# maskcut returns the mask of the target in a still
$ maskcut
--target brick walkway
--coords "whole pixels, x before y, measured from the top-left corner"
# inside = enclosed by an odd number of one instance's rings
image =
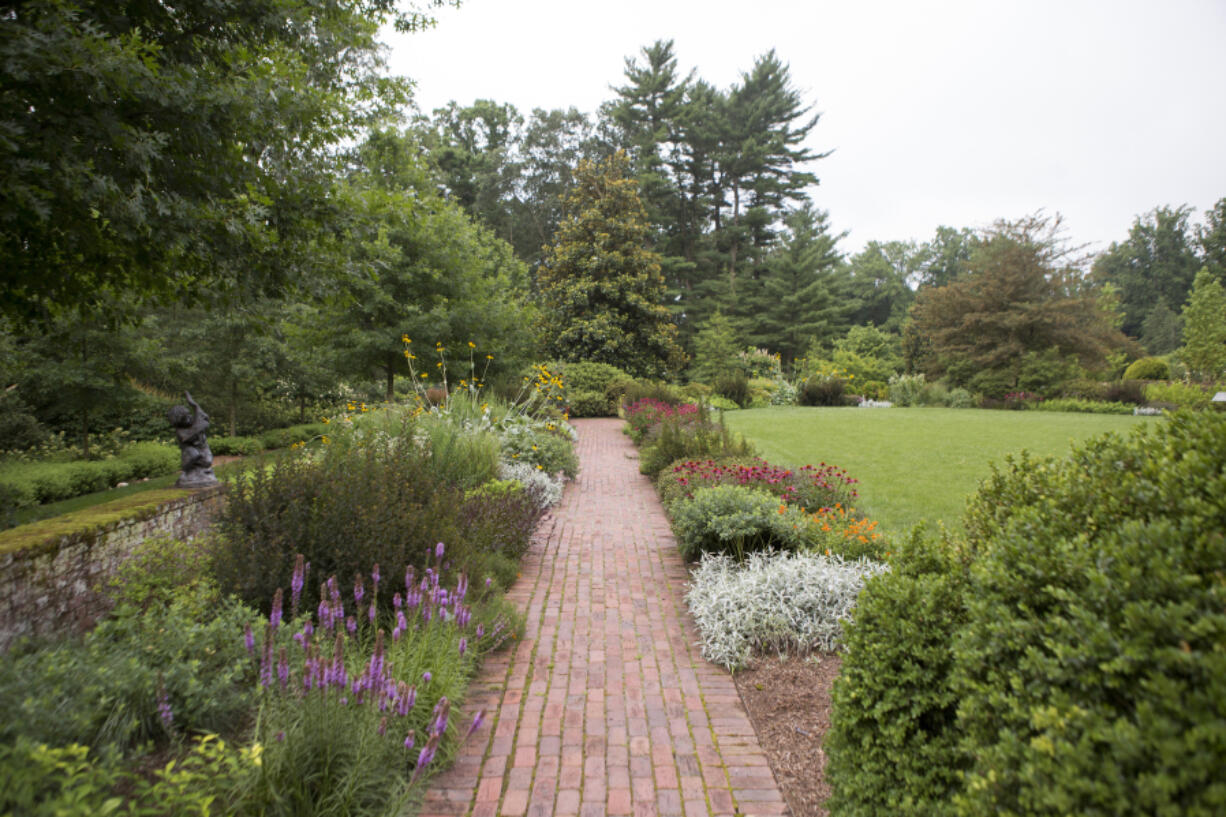
[[[490,656],[471,688],[466,713],[487,710],[485,725],[466,743],[452,768],[434,780],[422,810],[423,815],[521,816],[614,815],[778,815],[787,810],[729,673],[703,660],[682,595],[688,575],[650,481],[637,473],[637,455],[617,419],[576,420],[581,472],[551,516],[544,521],[508,596],[527,614],[526,636],[515,648]]]

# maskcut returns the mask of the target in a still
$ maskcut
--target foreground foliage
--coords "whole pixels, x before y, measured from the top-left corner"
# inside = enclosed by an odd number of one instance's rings
[[[847,637],[848,653],[835,694],[835,715],[829,740],[833,814],[1054,814],[1081,813],[1212,815],[1226,809],[1226,789],[1218,773],[1226,756],[1226,604],[1221,576],[1226,569],[1226,417],[1182,414],[1124,437],[1108,436],[1081,445],[1068,459],[1014,459],[987,481],[966,512],[966,542],[913,543],[889,575],[870,581]]]

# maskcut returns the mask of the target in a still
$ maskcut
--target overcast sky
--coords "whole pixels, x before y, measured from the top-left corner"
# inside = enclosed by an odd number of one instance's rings
[[[834,153],[811,167],[822,181],[811,194],[838,230],[851,233],[840,246],[851,253],[870,240],[929,239],[938,225],[979,227],[1043,209],[1064,214],[1069,238],[1098,250],[1124,238],[1135,217],[1158,206],[1189,204],[1200,214],[1226,193],[1226,0],[981,0],[974,2],[903,0],[756,0],[750,3],[721,0],[466,0],[460,10],[443,9],[435,30],[388,38],[392,71],[414,78],[421,110],[483,98],[512,103],[519,109],[576,107],[591,114],[623,81],[624,59],[657,39],[673,39],[681,68],[725,89],[771,47],[789,64],[794,85],[822,116],[809,139],[812,149]]]

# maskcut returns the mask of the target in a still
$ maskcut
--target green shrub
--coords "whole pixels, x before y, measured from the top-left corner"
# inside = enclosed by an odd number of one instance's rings
[[[211,559],[210,545],[204,538],[188,543],[165,536],[152,536],[143,540],[118,566],[101,589],[115,606],[129,605],[147,611],[155,611],[168,607],[177,600],[194,598],[211,605],[210,593],[200,588],[206,587],[209,580]],[[197,612],[202,618],[208,611],[202,607]]]
[[[540,467],[542,471],[551,475],[562,473],[573,479],[578,474],[578,460],[570,439],[536,426],[522,425],[510,429],[502,435],[501,452],[504,459]]]
[[[209,447],[216,456],[250,456],[258,453],[262,450],[260,442],[257,438],[240,436],[216,436],[209,439]]]
[[[919,405],[920,397],[926,384],[925,376],[921,374],[913,375],[896,375],[889,378],[889,399],[895,406],[908,407]]]
[[[479,553],[481,564],[473,567],[473,572],[479,576],[482,571],[499,572],[485,556],[503,556],[516,563],[531,543],[531,537],[544,509],[518,480],[493,480],[465,493],[460,515],[464,539],[474,553],[474,559]]]
[[[681,389],[663,382],[638,380],[626,386],[622,399],[622,406],[632,405],[641,400],[647,399],[654,400],[671,405],[677,405],[687,402],[688,398]]]
[[[240,604],[220,598],[215,586],[202,584],[182,589],[169,605],[151,612],[134,605],[121,605],[80,640],[67,640],[11,650],[0,668],[0,709],[7,714],[0,726],[0,744],[22,737],[55,745],[86,744],[100,751],[130,752],[148,741],[194,731],[234,730],[247,716],[251,702],[249,658],[240,639],[244,626],[252,621],[255,613]],[[158,705],[163,689],[174,715],[170,727],[159,716]]]
[[[737,410],[741,408],[737,403],[730,399],[719,395],[713,395],[706,402],[711,408],[723,411],[733,410]]]
[[[1134,406],[1117,402],[1110,402],[1072,398],[1054,398],[1049,400],[1041,401],[1034,403],[1027,407],[1041,411],[1116,414],[1128,415],[1133,413]]]
[[[831,814],[924,813],[988,814],[1221,814],[1226,807],[1226,788],[1220,782],[1222,700],[1226,700],[1226,469],[1226,417],[1185,413],[1139,428],[1127,439],[1112,435],[1089,441],[1064,460],[1014,458],[985,481],[966,512],[967,546],[951,548],[922,575],[904,562],[865,589],[846,639],[849,652],[835,694],[835,715],[830,737]]]
[[[1064,384],[1060,392],[1062,397],[1091,401],[1107,401],[1108,385],[1101,382],[1084,379],[1070,381]]]
[[[131,444],[122,450],[118,457],[102,460],[81,460],[69,462],[9,462],[0,467],[0,484],[6,485],[10,500],[20,508],[68,499],[108,489],[120,482],[173,473],[179,468],[180,453],[169,445],[149,442]]]
[[[746,407],[750,402],[750,382],[743,374],[735,373],[730,373],[719,377],[711,384],[713,394],[721,396],[733,402],[739,407]]]
[[[22,736],[13,742],[0,743],[0,814],[27,817],[92,817],[99,814],[114,813],[122,804],[122,799],[114,793],[122,775],[117,763],[95,754],[91,757],[89,747],[76,744],[55,748]]]
[[[1143,381],[1135,380],[1120,380],[1107,384],[1102,399],[1108,402],[1120,402],[1138,405],[1146,401],[1144,394],[1146,385]]]
[[[610,399],[604,391],[573,391],[568,389],[568,394],[567,398],[570,416],[577,418],[614,416],[615,412],[611,407]]]
[[[806,380],[798,395],[798,403],[803,406],[844,406],[844,396],[845,382],[842,378],[820,374],[815,374]]]
[[[653,477],[674,461],[684,459],[698,459],[753,456],[753,448],[742,436],[734,435],[721,425],[705,420],[695,423],[686,422],[683,417],[668,417],[660,424],[658,437],[640,449],[640,472]]]
[[[531,448],[539,441],[544,446],[546,434],[535,435],[525,426],[520,428],[525,432],[515,439],[505,436],[501,439],[493,432],[469,430],[445,417],[425,415],[421,419],[413,439],[425,444],[424,450],[434,482],[456,487],[463,492],[497,477],[499,457],[508,450],[508,440],[520,441],[528,452],[538,456],[534,461],[551,466],[544,451]]]
[[[960,789],[960,774],[969,764],[956,724],[959,700],[948,684],[952,665],[951,639],[965,621],[964,603],[968,578],[966,556],[948,541],[931,541],[916,531],[891,562],[891,571],[871,579],[859,596],[853,620],[845,625],[843,639],[846,652],[841,671],[833,687],[833,714],[824,745],[828,755],[827,778],[833,790],[827,806],[834,817],[876,817],[887,814],[907,817],[952,816],[952,795]]]
[[[1123,373],[1123,379],[1128,380],[1167,380],[1170,376],[1170,367],[1164,359],[1156,357],[1142,357],[1131,363]]]
[[[434,471],[430,454],[409,437],[376,438],[360,446],[329,445],[315,461],[299,456],[283,456],[270,466],[245,470],[232,486],[214,527],[221,534],[214,569],[223,590],[264,609],[285,576],[290,575],[296,554],[302,553],[311,564],[313,575],[350,577],[372,565],[423,565],[427,550],[440,540],[448,544],[457,558],[466,559],[457,517],[465,487],[443,482]],[[317,585],[308,582],[304,603],[310,607],[318,602]]]
[[[807,520],[797,509],[781,508],[778,498],[767,491],[736,486],[716,486],[697,490],[691,499],[677,501],[670,506],[673,528],[681,555],[688,560],[695,560],[704,553],[727,554],[741,561],[749,553],[772,548],[778,550],[797,550],[804,542],[802,530]]]
[[[610,364],[595,362],[563,362],[550,366],[552,370],[560,372],[562,377],[568,402],[575,392],[594,392],[603,393],[610,384],[616,381],[624,382],[633,379],[627,372]]]
[[[267,431],[257,437],[260,448],[268,450],[288,448],[298,443],[303,443],[327,435],[334,430],[329,424],[321,423],[314,423],[310,424],[303,424]]]
[[[961,805],[965,813],[1084,813],[1212,815],[1226,811],[1226,789],[1221,780],[1223,702],[1226,698],[1226,525],[1226,417],[1184,414],[1140,428],[1126,439],[1111,435],[1085,444],[1065,461],[1016,461],[987,480],[967,511],[967,530],[991,542],[971,571],[967,625],[955,641],[954,691],[961,697],[960,722],[973,763]]]
[[[1167,403],[1183,408],[1198,410],[1208,409],[1212,404],[1212,393],[1195,384],[1187,384],[1176,381],[1168,383],[1151,383],[1146,385],[1144,389],[1145,400],[1152,403]]]

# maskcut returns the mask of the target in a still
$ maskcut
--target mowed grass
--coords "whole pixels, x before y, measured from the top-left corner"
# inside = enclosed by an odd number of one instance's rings
[[[768,462],[790,467],[822,462],[844,468],[861,483],[859,509],[878,520],[886,533],[903,534],[919,521],[942,522],[951,527],[960,527],[966,500],[991,473],[990,463],[1002,463],[1007,454],[1026,450],[1035,455],[1067,455],[1072,443],[1113,431],[1123,433],[1143,422],[1162,422],[1160,418],[1075,413],[926,408],[886,409],[792,407],[725,412],[725,426],[746,436]]]

